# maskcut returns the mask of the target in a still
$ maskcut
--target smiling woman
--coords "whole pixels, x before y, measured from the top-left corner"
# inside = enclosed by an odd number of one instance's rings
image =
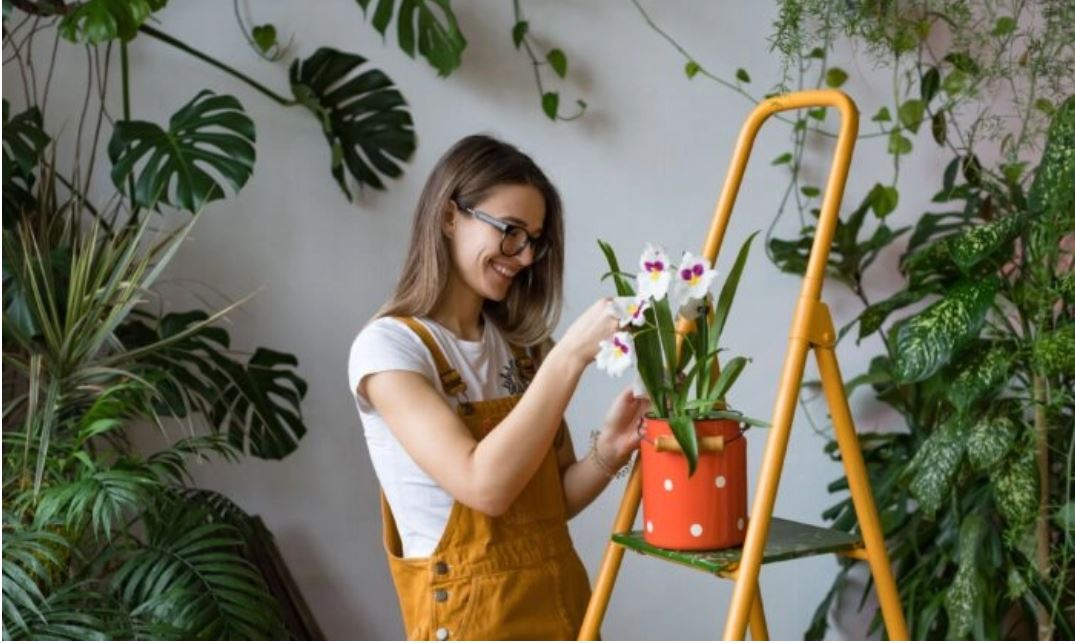
[[[607,299],[600,299],[573,323],[555,347],[549,337],[560,316],[564,240],[561,203],[557,191],[530,158],[511,146],[483,135],[462,139],[437,162],[418,203],[410,247],[394,297],[356,337],[350,355],[349,378],[382,494],[384,543],[409,639],[575,639],[591,592],[586,573],[568,534],[566,521],[590,503],[638,446],[636,426],[649,405],[626,391],[614,400],[589,457],[577,462],[563,415],[581,375],[618,324]]]

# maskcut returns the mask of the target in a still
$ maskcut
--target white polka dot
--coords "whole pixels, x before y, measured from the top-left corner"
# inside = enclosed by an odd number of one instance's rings
[[[715,480],[716,486],[719,488],[724,488],[726,485],[726,478],[722,475],[718,475]]]
[[[742,531],[744,528],[744,518],[740,517],[737,522],[737,526],[738,530]]]
[[[690,532],[692,536],[696,537],[700,537],[703,530],[701,524],[692,524],[690,528]]]
[[[667,478],[664,482],[664,489],[667,491],[671,491],[673,488],[673,484],[671,480]]]
[[[647,522],[646,526],[647,532],[652,533],[654,528],[653,529],[653,525],[652,521],[647,521]]]

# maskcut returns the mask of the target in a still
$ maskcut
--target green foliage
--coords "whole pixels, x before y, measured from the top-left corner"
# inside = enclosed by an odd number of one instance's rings
[[[416,50],[435,68],[440,76],[447,76],[460,66],[462,53],[468,43],[460,30],[449,0],[397,0],[382,0],[377,0],[371,22],[380,34],[385,35],[394,17],[396,21],[398,45],[407,55],[414,58]],[[369,14],[369,7],[374,0],[356,0],[365,13]]]
[[[362,186],[384,189],[384,184],[379,175],[395,178],[403,174],[400,164],[412,156],[416,146],[416,139],[410,114],[406,109],[406,102],[389,78],[377,69],[369,69],[356,73],[366,62],[365,58],[323,46],[308,58],[294,61],[290,69],[291,87],[296,99],[315,115],[331,148],[331,172],[341,189],[352,199],[344,173],[345,169]]]
[[[136,204],[145,207],[154,207],[160,202],[191,212],[199,212],[207,202],[225,197],[221,184],[202,167],[210,168],[225,179],[237,193],[252,175],[255,158],[255,139],[254,124],[234,97],[204,90],[171,117],[168,130],[146,121],[121,121],[116,124],[108,148],[109,156],[113,164],[111,175],[115,186],[122,191],[128,178],[134,176],[136,164],[141,163],[133,194],[126,195]]]
[[[77,5],[70,11],[65,14],[59,25],[60,34],[69,41],[94,45],[113,40],[129,41],[137,35],[138,29],[153,13],[163,8],[168,0],[88,0]]]

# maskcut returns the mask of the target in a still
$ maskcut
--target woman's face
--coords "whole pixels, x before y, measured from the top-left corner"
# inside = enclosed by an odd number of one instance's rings
[[[521,253],[507,257],[500,248],[504,233],[493,225],[452,205],[447,230],[453,265],[458,276],[470,289],[483,298],[498,301],[503,300],[516,279],[526,278],[520,273],[534,262],[534,250],[529,244]],[[500,221],[523,228],[531,238],[542,235],[545,215],[545,203],[540,191],[529,185],[503,185],[493,189],[487,198],[478,203],[465,203],[461,204],[489,215]]]

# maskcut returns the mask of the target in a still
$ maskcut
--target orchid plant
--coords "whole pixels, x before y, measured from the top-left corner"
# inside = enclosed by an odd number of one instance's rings
[[[622,272],[613,249],[603,241],[598,241],[611,269],[603,278],[613,277],[618,295],[612,305],[622,328],[609,341],[602,341],[596,361],[599,368],[617,378],[635,366],[638,377],[652,402],[655,416],[668,420],[674,436],[686,457],[692,475],[697,464],[698,441],[693,422],[697,419],[734,419],[750,427],[767,424],[729,409],[725,397],[750,359],[741,356],[730,359],[721,367],[718,358],[721,337],[755,233],[743,243],[728,277],[715,301],[711,292],[717,273],[705,258],[684,253],[678,265],[673,265],[664,249],[654,244],[647,245],[640,259],[638,275]],[[684,322],[677,331],[676,317]]]

